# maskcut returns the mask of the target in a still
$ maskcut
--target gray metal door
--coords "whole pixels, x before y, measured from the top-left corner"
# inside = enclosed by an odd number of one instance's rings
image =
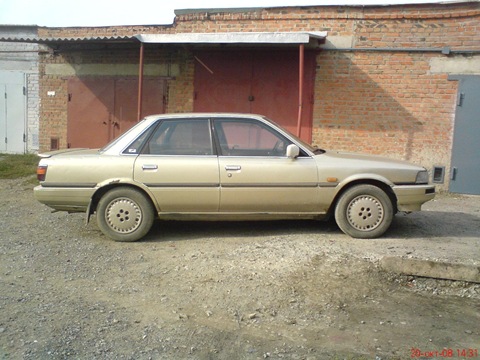
[[[0,152],[9,153],[25,153],[25,113],[25,75],[20,72],[0,71]]]
[[[449,80],[458,80],[459,84],[457,98],[452,155],[451,172],[451,178],[449,190],[454,193],[473,194],[480,194],[480,76],[468,76],[451,76]]]

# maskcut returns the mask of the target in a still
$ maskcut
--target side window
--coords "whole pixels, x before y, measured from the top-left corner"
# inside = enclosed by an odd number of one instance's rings
[[[216,120],[215,126],[219,139],[222,155],[233,156],[285,156],[286,147],[291,143],[280,134],[260,123],[255,121],[243,120]]]
[[[144,154],[161,155],[212,155],[213,153],[209,124],[209,120],[205,119],[197,120],[190,120],[181,119],[177,120],[166,120],[162,122],[148,142],[143,152]]]

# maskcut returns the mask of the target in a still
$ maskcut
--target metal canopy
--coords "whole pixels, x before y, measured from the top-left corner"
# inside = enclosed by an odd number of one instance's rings
[[[228,44],[237,45],[241,44],[249,46],[268,45],[278,46],[283,45],[298,46],[299,50],[299,92],[297,130],[297,135],[300,137],[303,107],[304,61],[304,53],[306,45],[318,46],[320,41],[326,38],[328,32],[230,32],[226,33],[187,33],[165,34],[141,34],[133,36],[141,43],[140,49],[139,80],[137,118],[139,122],[142,111],[143,83],[144,49],[146,44],[171,44],[210,45],[224,45]],[[202,65],[201,60],[195,57]]]
[[[250,45],[261,44],[292,45],[309,44],[315,40],[324,40],[327,36],[327,32],[227,32],[223,33],[187,33],[165,34],[140,34],[133,36],[109,36],[71,37],[39,37],[35,36],[29,37],[0,37],[0,41],[9,42],[43,43],[47,44],[54,43],[75,43],[79,44],[84,43],[121,43],[134,42],[136,39],[142,43],[159,44],[195,44],[199,45],[218,44],[245,44]]]
[[[228,32],[224,33],[187,33],[165,34],[145,34],[135,35],[134,37],[143,43],[166,44],[252,44],[289,44],[294,45],[309,44],[311,40],[322,40],[326,38],[328,32]]]

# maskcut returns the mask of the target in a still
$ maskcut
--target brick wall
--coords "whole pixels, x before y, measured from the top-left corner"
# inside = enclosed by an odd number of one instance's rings
[[[38,152],[39,148],[40,107],[39,84],[39,76],[38,71],[36,68],[35,71],[31,73],[27,74],[26,80],[27,84],[27,142],[26,151],[29,153],[34,153]]]
[[[179,52],[177,58],[172,62],[180,64],[180,76],[168,81],[168,95],[166,112],[176,113],[177,112],[189,112],[193,111],[194,77],[194,60],[189,52]]]
[[[39,137],[40,147],[40,151],[50,150],[50,138],[58,138],[60,148],[67,148],[67,102],[68,96],[66,79],[59,77],[43,74],[39,89],[42,99],[40,114],[41,119]],[[56,96],[48,96],[49,92],[54,92]]]
[[[428,71],[430,58],[437,55],[410,53],[345,53],[333,51],[319,55],[317,60],[316,97],[314,112],[314,143],[321,147],[352,151],[364,151],[370,153],[385,155],[396,158],[416,161],[428,167],[448,162],[450,151],[453,113],[456,96],[456,83],[447,80],[446,74],[431,75]]]
[[[147,33],[151,34],[156,33],[168,33],[173,31],[174,27],[170,25],[152,26],[153,25],[146,26],[140,25],[138,26],[118,26],[96,27],[78,27],[56,28],[52,28],[40,27],[38,30],[38,36],[41,38],[73,38],[92,37],[90,38],[99,37],[120,37],[133,36],[139,34]]]

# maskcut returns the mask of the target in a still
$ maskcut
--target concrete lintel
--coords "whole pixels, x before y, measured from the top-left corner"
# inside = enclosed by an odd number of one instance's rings
[[[352,48],[353,46],[353,41],[354,37],[352,36],[333,36],[329,35],[326,39],[326,40],[325,44],[321,46],[322,48],[329,49],[338,49],[336,48],[345,49]]]
[[[469,57],[456,57],[458,56],[448,58],[444,57],[438,57],[430,59],[430,72],[433,73],[461,74],[472,74],[470,75],[480,74],[480,55]]]
[[[68,76],[138,76],[139,64],[47,64],[45,70],[47,75]],[[179,66],[176,64],[166,65],[168,64],[147,64],[144,68],[144,76],[178,76],[180,72]]]
[[[33,73],[37,72],[36,68],[37,66],[37,62],[28,60],[24,61],[8,60],[0,60],[0,69],[4,70],[13,71],[18,71],[29,72]]]

